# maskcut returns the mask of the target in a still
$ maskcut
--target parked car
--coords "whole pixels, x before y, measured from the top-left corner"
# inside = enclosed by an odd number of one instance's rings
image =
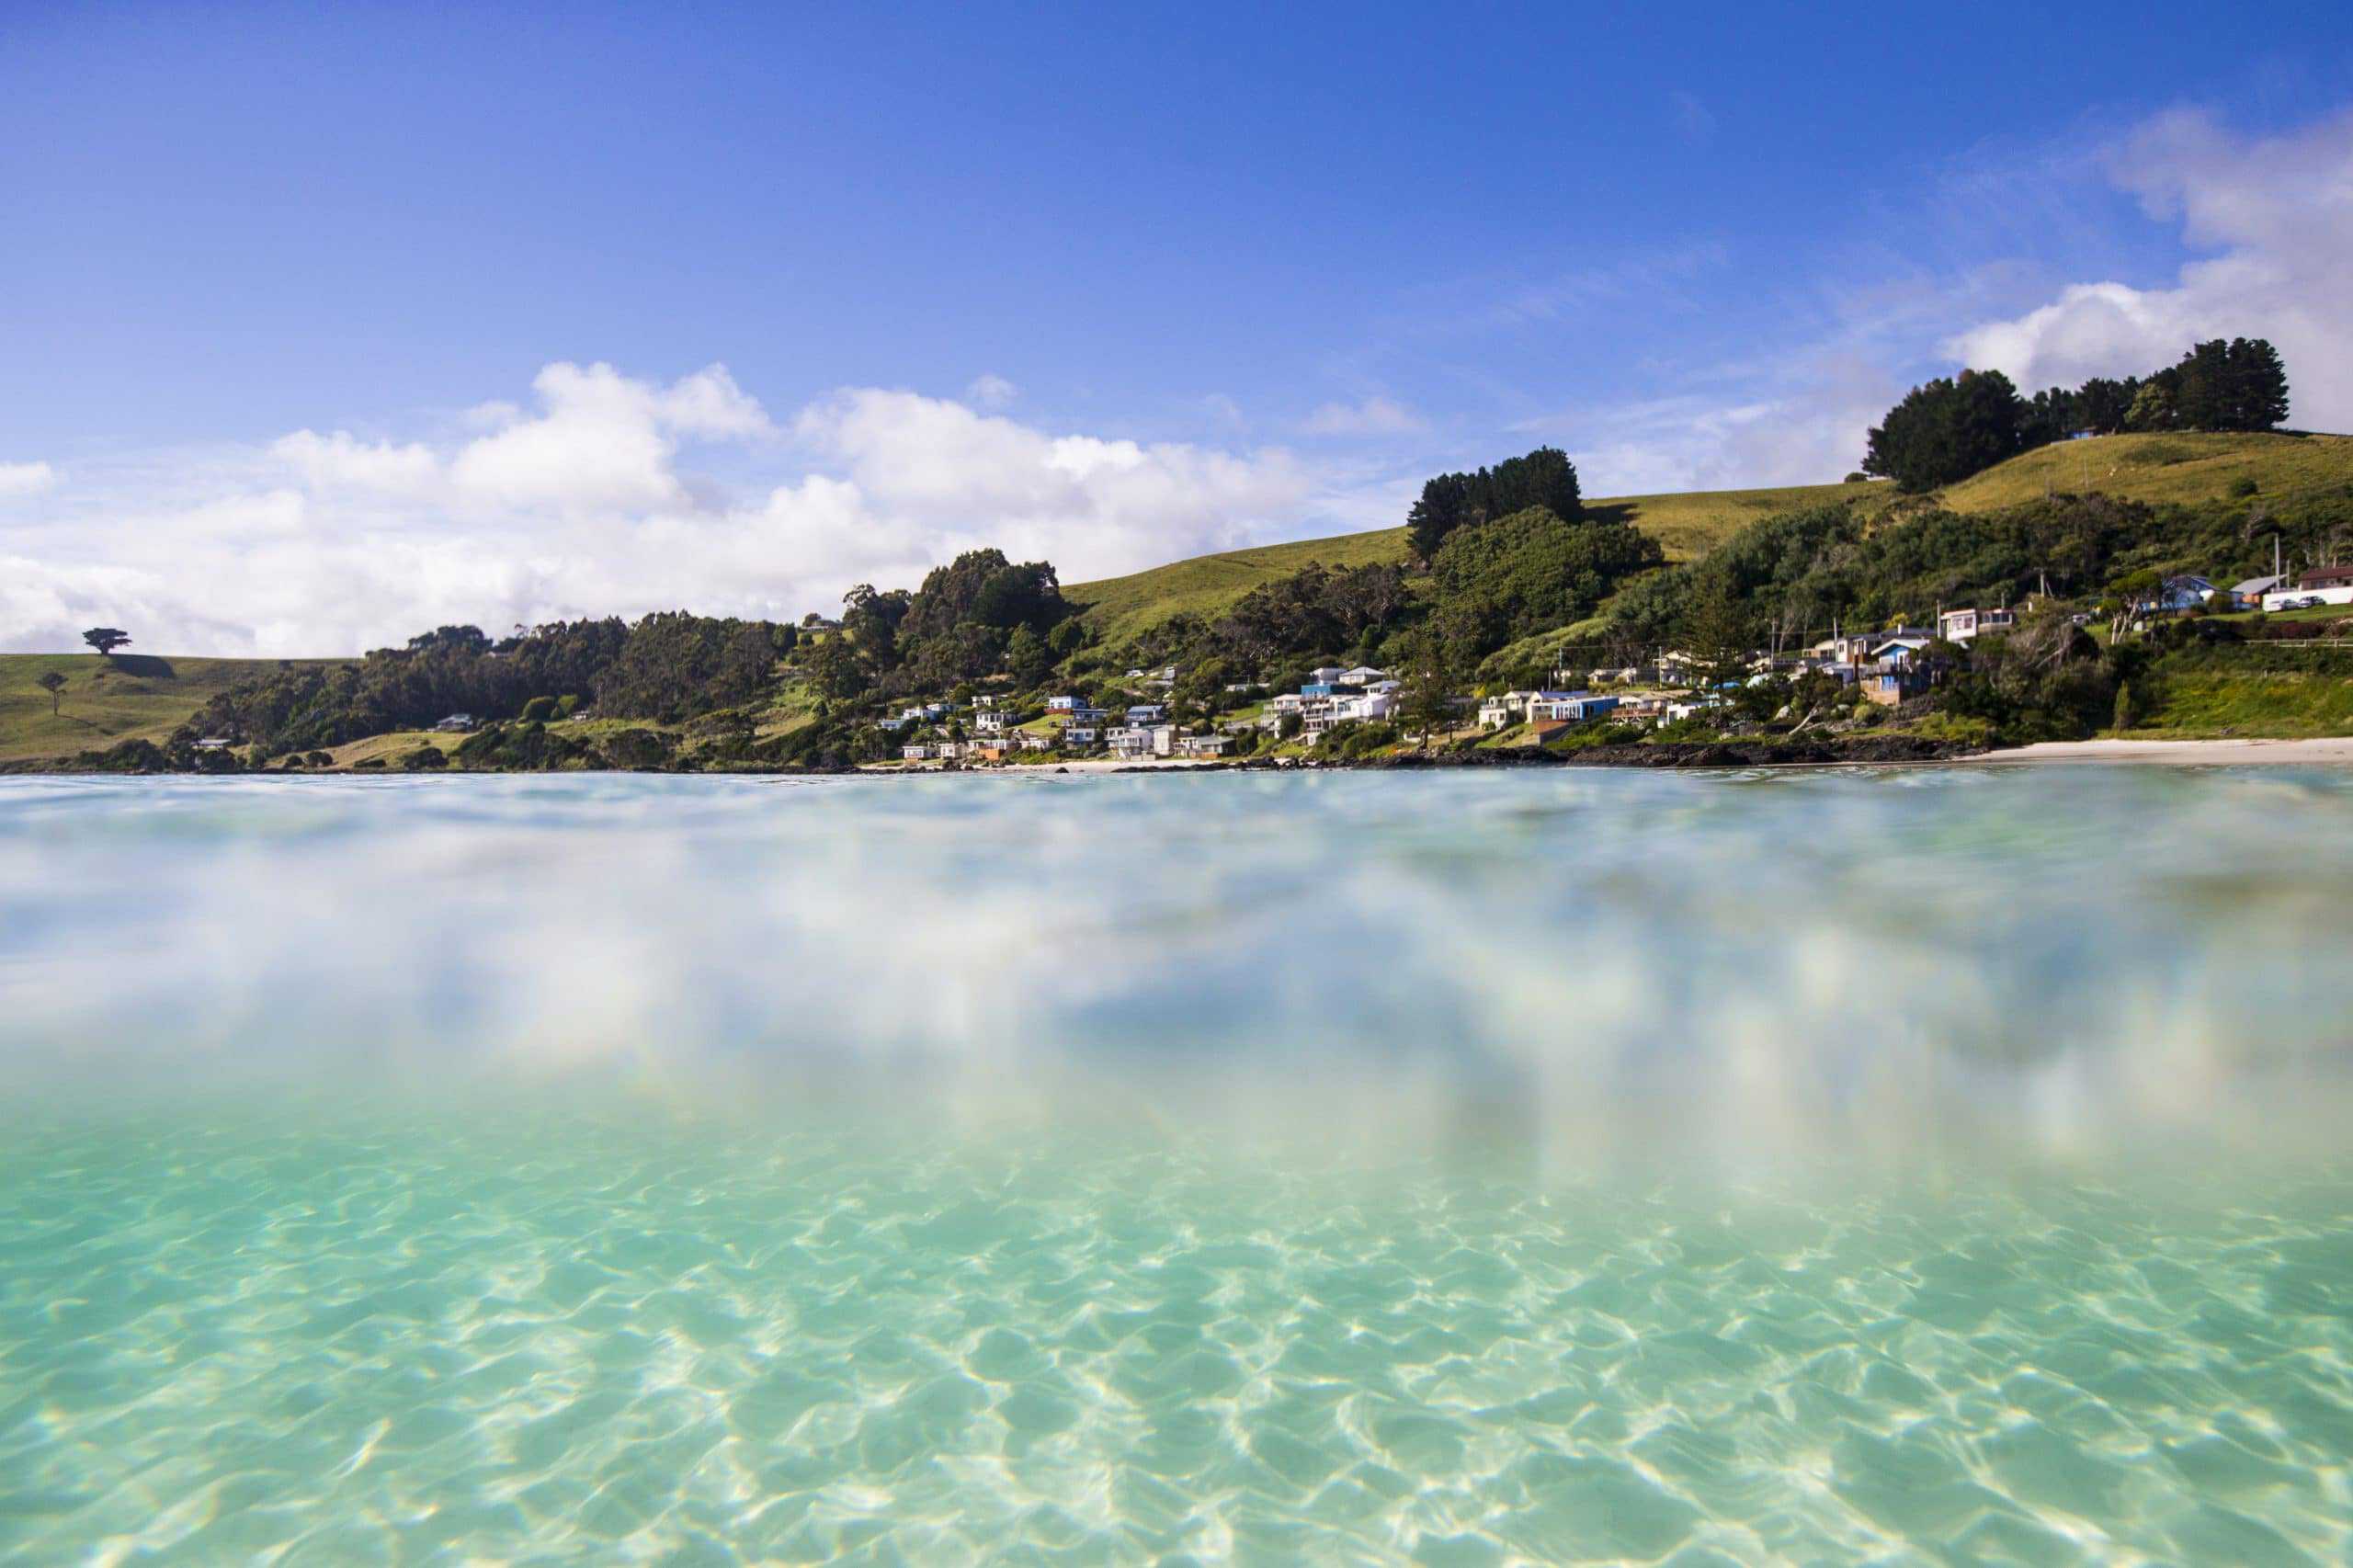
[[[2293,609],[2318,608],[2323,607],[2325,601],[2317,595],[2309,595],[2295,599],[2283,602],[2283,608]]]

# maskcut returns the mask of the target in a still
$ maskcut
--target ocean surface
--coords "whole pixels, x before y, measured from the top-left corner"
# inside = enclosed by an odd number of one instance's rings
[[[657,777],[0,781],[0,1563],[2347,1563],[2353,1535],[2353,771],[2078,767],[1676,775],[1620,772],[788,780]]]

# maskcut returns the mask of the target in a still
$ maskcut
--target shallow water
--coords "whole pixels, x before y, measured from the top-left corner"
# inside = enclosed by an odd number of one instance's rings
[[[2353,1177],[2344,1159],[2353,993],[2353,776],[2322,771],[2069,769],[1791,774],[969,779],[771,783],[718,779],[21,780],[0,785],[0,1560],[236,1562],[2346,1562],[2353,1531]]]

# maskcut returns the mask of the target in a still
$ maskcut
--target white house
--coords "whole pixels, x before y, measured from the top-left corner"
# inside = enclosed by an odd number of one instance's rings
[[[431,726],[435,733],[467,733],[474,728],[474,719],[470,713],[454,713]]]
[[[1232,744],[1232,736],[1221,733],[1181,737],[1178,744],[1184,756],[1197,757],[1223,756]]]
[[[1986,610],[1970,608],[1943,611],[1938,616],[1938,635],[1947,641],[1964,646],[1979,635],[2008,631],[2016,626],[2017,615],[2006,608]]]
[[[1580,723],[1609,712],[1619,706],[1619,698],[1597,696],[1587,690],[1565,694],[1550,694],[1532,699],[1528,707],[1528,716],[1532,721],[1563,721]]]
[[[931,747],[922,744],[909,744],[902,747],[902,760],[913,762],[928,760],[933,755]]]
[[[1048,698],[1046,705],[1051,712],[1068,712],[1086,705],[1079,697],[1072,695],[1054,695]]]
[[[1371,666],[1360,665],[1341,672],[1337,678],[1339,684],[1363,687],[1387,678],[1387,672]]]
[[[1001,735],[1015,726],[1011,710],[995,707],[977,708],[974,716],[975,732],[983,735]]]

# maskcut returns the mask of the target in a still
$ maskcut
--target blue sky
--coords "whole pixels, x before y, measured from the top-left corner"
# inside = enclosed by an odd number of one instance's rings
[[[2347,309],[2315,298],[2345,235],[2353,21],[2342,6],[2268,6],[2258,26],[2214,6],[1891,7],[1002,7],[50,6],[17,4],[0,23],[0,155],[12,216],[0,255],[0,553],[43,569],[0,596],[0,646],[29,645],[123,596],[183,642],[300,653],[348,633],[290,603],[222,599],[260,562],[402,613],[525,616],[654,608],[588,602],[647,574],[577,569],[635,550],[715,562],[644,587],[783,613],[995,529],[1090,574],[1233,543],[1381,524],[1430,469],[1563,444],[1596,493],[1836,479],[1888,398],[1967,353],[2025,374],[2131,369],[2186,331],[2271,331],[2297,368],[2332,356]],[[543,371],[608,365],[595,456],[634,448],[647,466],[585,485]],[[180,540],[223,579],[218,614],[175,602],[149,553]],[[445,588],[393,593],[344,558],[391,547]],[[2353,385],[2300,375],[2301,422],[2353,424]],[[662,408],[722,366],[732,414]],[[456,483],[471,442],[508,439],[490,488]],[[526,445],[566,475],[517,480]]]

